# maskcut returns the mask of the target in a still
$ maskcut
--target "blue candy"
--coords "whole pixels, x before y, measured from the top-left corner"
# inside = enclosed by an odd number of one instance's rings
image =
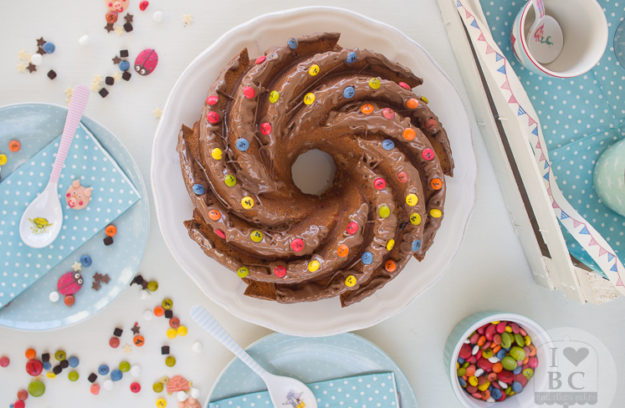
[[[414,240],[412,243],[412,251],[414,252],[418,251],[421,247],[421,241],[419,240]]]
[[[515,374],[516,375],[521,373],[523,369],[524,368],[520,365],[518,365],[516,369],[513,370],[513,374]]]
[[[193,192],[197,195],[201,195],[205,193],[205,189],[203,185],[199,184],[194,184],[192,187]]]
[[[298,46],[298,41],[296,38],[292,38],[287,41],[289,42],[287,42],[290,49],[295,50]]]
[[[491,397],[495,400],[497,401],[498,400],[502,397],[502,391],[499,389],[492,387],[491,393]]]
[[[118,381],[122,379],[123,375],[123,374],[120,369],[115,369],[111,371],[111,380],[114,381]]]
[[[460,377],[458,377],[458,380],[461,386],[461,387],[465,388],[467,385],[466,380],[464,378]]]
[[[77,357],[73,356],[70,356],[68,360],[69,366],[73,368],[77,367],[79,364],[79,360]]]
[[[392,150],[395,146],[394,142],[393,141],[389,139],[385,139],[382,143],[382,147],[386,150]]]
[[[357,56],[356,52],[352,51],[348,53],[346,60],[347,63],[350,64],[356,61],[357,57]]]
[[[457,360],[460,365],[464,364],[466,360],[460,357],[459,356],[458,360]]]
[[[355,89],[353,86],[349,86],[345,88],[343,92],[343,96],[348,99],[353,97],[355,94]]]
[[[53,43],[49,42],[45,42],[43,46],[42,47],[44,51],[48,54],[50,54],[54,52],[55,50],[55,46]]]
[[[101,364],[98,368],[98,374],[103,375],[105,375],[109,373],[109,366],[105,364]]]
[[[497,353],[496,355],[497,359],[502,360],[506,355],[507,354],[505,350],[504,349],[500,349]]]
[[[81,264],[85,267],[88,267],[92,265],[92,258],[88,255],[82,255],[80,259]]]
[[[373,254],[371,252],[367,251],[366,251],[362,254],[361,259],[363,264],[368,265],[372,263],[374,258]]]
[[[128,71],[130,67],[130,65],[128,61],[121,61],[119,64],[119,69],[122,71]]]
[[[520,393],[523,389],[523,387],[521,383],[516,381],[512,383],[512,390],[516,393]]]
[[[238,138],[235,144],[238,150],[242,151],[243,152],[247,151],[249,147],[249,143],[246,139],[242,138]]]
[[[47,361],[43,363],[43,369],[47,371],[51,369],[51,363]]]

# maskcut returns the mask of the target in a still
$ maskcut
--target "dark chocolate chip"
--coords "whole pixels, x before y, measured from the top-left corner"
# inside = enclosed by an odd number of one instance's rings
[[[130,72],[126,71],[124,71],[122,75],[122,78],[127,81],[129,81],[131,77],[131,76]]]
[[[97,379],[98,376],[94,373],[91,373],[88,377],[88,381],[92,383],[94,383]]]
[[[122,335],[123,331],[123,329],[119,328],[115,328],[114,331],[114,336],[120,337]]]
[[[112,86],[113,84],[114,86],[114,81],[115,81],[113,77],[109,76],[107,76],[106,78],[105,76],[105,81],[106,85]]]
[[[105,97],[109,94],[108,90],[106,88],[102,88],[98,93],[104,98]],[[112,239],[111,240],[112,242]]]
[[[63,369],[60,364],[55,366],[54,365],[52,372],[53,370],[53,373],[57,375],[61,373]]]
[[[129,55],[129,53],[127,49],[123,49],[125,50],[120,50],[120,57],[125,58],[127,58]]]
[[[170,352],[170,347],[168,346],[162,346],[161,349],[161,354],[164,355],[168,355]]]
[[[103,241],[106,246],[108,246],[112,244],[113,244],[113,238],[109,236],[108,236],[104,238]]]
[[[51,69],[51,70],[48,71],[47,76],[50,78],[48,79],[52,79],[56,78],[57,75],[55,71]]]
[[[130,32],[133,31],[133,25],[130,23],[128,22],[124,24],[123,27],[126,32]]]
[[[65,369],[66,368],[69,366],[69,363],[67,359],[63,360],[60,363],[61,368]]]
[[[171,310],[165,310],[165,313],[164,314],[167,319],[171,319],[173,316],[173,311]]]

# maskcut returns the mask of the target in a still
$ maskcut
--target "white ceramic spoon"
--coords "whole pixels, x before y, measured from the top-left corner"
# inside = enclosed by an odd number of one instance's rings
[[[317,408],[316,398],[310,389],[303,383],[293,378],[275,375],[268,372],[264,369],[246,352],[235,342],[225,330],[204,307],[198,305],[191,307],[191,316],[195,322],[231,351],[237,357],[255,372],[265,383],[273,404],[275,408],[283,408],[287,407],[300,408]]]
[[[63,132],[47,186],[29,205],[22,215],[19,227],[20,237],[25,244],[34,248],[42,248],[52,243],[59,234],[63,221],[63,214],[58,193],[58,181],[73,138],[83,113],[90,91],[84,86],[80,85],[74,89],[68,110]]]
[[[528,32],[527,39],[529,50],[533,57],[541,64],[548,64],[554,61],[561,53],[563,46],[563,35],[562,30],[558,22],[553,17],[546,15],[543,0],[532,0],[533,7],[535,12],[535,19]]]

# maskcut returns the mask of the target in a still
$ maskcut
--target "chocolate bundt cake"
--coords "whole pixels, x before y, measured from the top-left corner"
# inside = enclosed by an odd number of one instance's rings
[[[379,289],[396,276],[413,256],[422,261],[443,219],[446,188],[445,175],[452,176],[453,161],[448,138],[438,118],[430,109],[426,98],[416,96],[412,90],[423,82],[409,70],[377,53],[362,49],[344,49],[338,45],[339,33],[324,33],[288,40],[283,46],[268,50],[264,55],[251,61],[245,49],[227,65],[210,88],[201,116],[192,128],[182,126],[177,146],[184,181],[194,208],[192,219],[185,222],[190,236],[208,255],[236,273],[247,285],[245,295],[286,303],[315,300],[339,296],[343,306],[357,302]],[[335,161],[336,173],[332,186],[320,196],[302,193],[292,181],[291,168],[298,156],[312,149],[319,149],[329,154]]]

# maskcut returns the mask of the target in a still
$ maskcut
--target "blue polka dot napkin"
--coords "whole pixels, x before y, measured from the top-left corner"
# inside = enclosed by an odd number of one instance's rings
[[[323,381],[307,384],[316,396],[318,408],[333,408],[337,407],[346,408],[388,408],[399,407],[397,391],[394,374],[393,372],[384,372]],[[259,392],[236,396],[209,403],[207,408],[269,408],[273,407],[267,390]],[[296,394],[292,394],[282,403],[281,407],[290,408],[305,408],[310,406],[304,401],[299,401]]]
[[[140,199],[138,191],[113,159],[88,130],[81,125],[76,132],[58,184],[58,189],[64,216],[63,226],[56,240],[47,247],[39,249],[30,248],[21,241],[19,233],[19,224],[22,214],[28,205],[46,186],[60,140],[60,135],[30,159],[0,182],[0,310],[21,293],[65,258],[69,256],[108,224],[115,220]],[[65,199],[66,192],[74,180],[79,180],[82,186],[92,187],[91,199],[85,209],[79,210],[71,209]],[[50,291],[57,289],[51,286]]]
[[[609,26],[609,41],[602,59],[594,69],[579,77],[567,79],[548,78],[533,73],[521,66],[516,59],[510,46],[510,30],[518,10],[526,4],[525,0],[500,1],[496,0],[486,0],[481,3],[493,36],[518,75],[539,116],[543,132],[550,154],[553,169],[559,187],[569,202],[605,239],[616,252],[618,257],[625,263],[625,218],[612,211],[601,202],[593,188],[593,171],[597,160],[606,148],[625,137],[625,67],[619,64],[615,54],[613,38],[618,26],[625,18],[625,2],[618,0],[598,0],[604,10]],[[563,227],[563,234],[571,254],[601,275],[606,275],[586,251]],[[613,255],[606,252],[608,259]]]

